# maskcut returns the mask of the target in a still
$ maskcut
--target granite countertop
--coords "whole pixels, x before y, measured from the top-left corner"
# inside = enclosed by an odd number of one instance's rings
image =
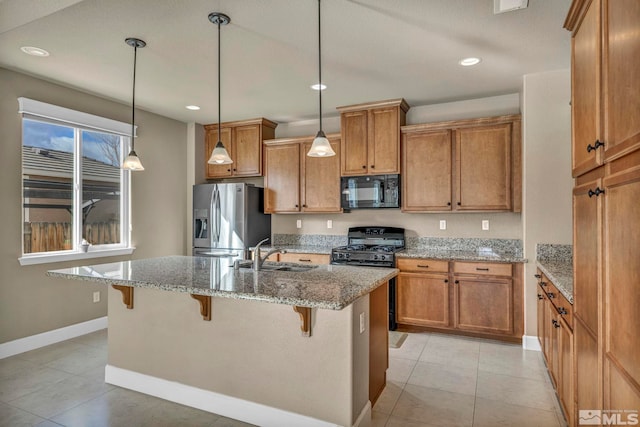
[[[520,254],[513,252],[502,252],[498,251],[481,249],[475,250],[455,250],[432,248],[419,248],[414,249],[406,249],[395,254],[397,258],[423,258],[456,261],[479,261],[505,263],[526,263],[527,259]]]
[[[537,259],[537,265],[545,275],[556,287],[563,296],[568,300],[570,304],[573,304],[573,266],[571,260],[555,259],[551,260],[547,259]]]
[[[397,275],[398,270],[389,268],[374,268],[326,265],[320,265],[305,272],[265,271],[255,272],[249,268],[233,270],[233,258],[190,257],[186,255],[154,258],[77,267],[47,271],[48,276],[102,283],[108,285],[113,284],[227,298],[242,299],[307,307],[339,310],[351,304],[360,297],[367,294]]]

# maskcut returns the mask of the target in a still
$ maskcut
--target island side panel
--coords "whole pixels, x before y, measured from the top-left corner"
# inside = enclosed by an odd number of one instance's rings
[[[388,368],[389,347],[388,342],[389,332],[389,314],[388,291],[388,283],[377,288],[369,294],[370,305],[369,336],[370,343],[369,352],[369,399],[373,406],[386,386],[386,372]]]
[[[368,402],[368,363],[354,364],[354,356],[369,353],[368,333],[353,335],[359,326],[356,322],[361,311],[369,318],[369,297],[362,298],[340,311],[316,309],[312,311],[312,337],[301,336],[299,316],[291,306],[244,300],[212,298],[212,321],[203,321],[197,303],[188,294],[141,288],[135,288],[136,302],[134,309],[129,310],[121,303],[120,293],[109,288],[109,365],[313,417],[340,425],[351,425]]]

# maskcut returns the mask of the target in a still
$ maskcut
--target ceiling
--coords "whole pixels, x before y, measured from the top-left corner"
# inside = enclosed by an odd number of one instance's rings
[[[281,123],[318,118],[318,95],[309,86],[317,81],[317,1],[305,0],[0,0],[0,66],[127,104],[131,102],[133,49],[124,43],[125,37],[137,37],[147,41],[147,47],[138,51],[136,103],[142,109],[185,122],[210,123],[217,122],[217,27],[206,19],[211,11],[229,14],[232,23],[222,28],[222,121],[264,117]],[[335,107],[373,101],[404,97],[411,106],[424,105],[520,92],[523,75],[570,67],[570,33],[561,28],[571,0],[530,0],[528,9],[493,15],[493,0],[322,0],[322,76],[328,89],[323,92],[323,114],[336,117]],[[21,46],[35,46],[51,52],[45,59],[21,53]],[[482,63],[473,67],[461,67],[457,61],[468,56],[482,57]],[[203,107],[198,112],[185,109],[190,103]]]

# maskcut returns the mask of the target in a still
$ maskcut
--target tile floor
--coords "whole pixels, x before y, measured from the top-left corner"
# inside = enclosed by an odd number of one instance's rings
[[[518,346],[483,340],[435,334],[421,334],[411,333],[400,349],[390,349],[390,363],[387,387],[373,409],[372,427],[491,426],[520,426],[561,427],[565,424],[539,352],[527,351]],[[0,360],[0,427],[31,426],[51,427],[56,426],[124,426],[128,427],[147,426],[191,426],[232,427],[249,425],[244,423],[110,385],[104,383],[104,366],[106,362],[106,329],[8,358]]]

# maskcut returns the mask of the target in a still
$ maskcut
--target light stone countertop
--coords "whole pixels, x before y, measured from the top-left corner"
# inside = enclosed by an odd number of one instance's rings
[[[178,256],[163,257],[86,266],[47,271],[47,276],[79,280],[109,285],[113,284],[227,298],[252,300],[296,306],[340,310],[367,294],[397,275],[399,270],[390,268],[374,268],[328,265],[320,265],[305,272],[265,271],[255,272],[249,268],[233,270],[233,258],[221,258]],[[264,264],[280,264],[268,262]]]
[[[333,247],[331,246],[307,245],[274,245],[269,246],[261,246],[261,253],[265,253],[270,250],[274,248],[283,249],[290,253],[300,253],[321,254],[330,255]]]
[[[406,249],[396,253],[396,258],[417,258],[434,259],[454,261],[475,261],[486,262],[509,263],[526,263],[527,259],[521,256],[521,254],[480,249],[478,250],[455,250],[439,249],[422,248],[418,249]]]
[[[568,300],[570,304],[573,304],[573,266],[571,260],[553,259],[554,260],[544,259],[542,260],[537,260],[537,265],[545,275],[556,287],[563,296]]]

